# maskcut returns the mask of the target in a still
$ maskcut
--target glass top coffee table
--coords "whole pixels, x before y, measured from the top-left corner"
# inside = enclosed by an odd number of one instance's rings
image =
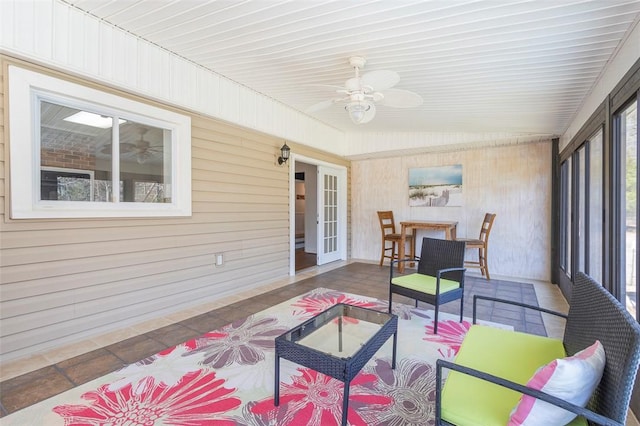
[[[349,386],[351,381],[389,338],[393,334],[392,368],[395,369],[396,360],[397,330],[398,319],[396,315],[374,310],[346,304],[337,304],[299,325],[275,339],[275,382],[274,405],[279,406],[280,364],[280,357],[344,382],[342,425],[346,425],[349,396]]]

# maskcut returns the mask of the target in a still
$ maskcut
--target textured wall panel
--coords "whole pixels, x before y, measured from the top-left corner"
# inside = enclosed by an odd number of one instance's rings
[[[491,273],[515,277],[549,280],[550,266],[550,247],[551,143],[537,143],[517,146],[486,148],[446,153],[436,153],[381,159],[354,161],[352,165],[352,186],[357,189],[352,196],[352,258],[377,260],[380,256],[380,231],[376,210],[393,210],[397,222],[404,220],[458,220],[458,235],[477,238],[485,211],[498,214],[490,238],[489,262]],[[463,207],[410,207],[408,201],[408,168],[448,165],[463,164]],[[443,239],[443,232],[419,231],[418,240],[427,235]],[[468,258],[477,257],[477,251],[468,250]]]

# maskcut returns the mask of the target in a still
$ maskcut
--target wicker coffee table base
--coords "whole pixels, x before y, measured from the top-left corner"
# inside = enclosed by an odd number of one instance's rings
[[[393,335],[392,369],[396,367],[397,327],[398,319],[396,315],[384,314],[390,316],[377,332],[350,357],[344,358],[331,355],[300,344],[290,338],[284,338],[294,332],[304,333],[305,327],[312,328],[311,324],[317,316],[309,320],[275,339],[275,376],[274,405],[279,407],[280,387],[280,357],[342,381],[344,385],[342,420],[342,425],[347,425],[347,419],[350,382],[388,339]],[[378,312],[363,308],[357,308],[364,311]],[[309,335],[313,330],[305,334]]]

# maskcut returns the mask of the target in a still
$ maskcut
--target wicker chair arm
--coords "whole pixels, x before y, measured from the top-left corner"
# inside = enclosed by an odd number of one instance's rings
[[[476,320],[477,300],[486,300],[501,303],[518,306],[522,307],[557,316],[566,319],[568,318],[568,315],[560,312],[554,311],[544,308],[537,306],[514,301],[486,296],[478,295],[474,295],[473,302],[473,324],[476,324]]]
[[[548,394],[490,374],[471,368],[459,365],[439,358],[436,362],[436,425],[448,425],[452,424],[441,419],[442,377],[442,370],[445,368],[478,378],[536,398],[584,417],[589,421],[600,425],[611,426],[623,426],[623,424],[589,410]]]
[[[440,276],[443,272],[444,273],[455,271],[460,271],[465,272],[466,270],[466,268],[462,267],[453,267],[451,268],[447,268],[441,269],[437,271],[437,278],[440,278]]]

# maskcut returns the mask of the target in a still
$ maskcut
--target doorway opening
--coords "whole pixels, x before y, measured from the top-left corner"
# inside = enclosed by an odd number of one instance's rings
[[[290,227],[290,275],[295,275],[297,271],[313,266],[320,265],[339,260],[346,260],[347,252],[347,190],[346,186],[347,174],[346,167],[292,154],[290,158]]]
[[[295,169],[295,272],[317,265],[317,171],[317,166],[301,162],[295,162]]]

